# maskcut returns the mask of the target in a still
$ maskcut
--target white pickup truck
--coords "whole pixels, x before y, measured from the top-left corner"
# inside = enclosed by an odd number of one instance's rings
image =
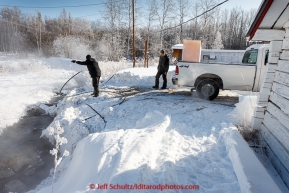
[[[258,91],[261,90],[260,89],[264,73],[266,68],[266,64],[268,60],[269,44],[257,44],[251,46],[247,48],[242,60],[239,64],[211,63],[196,63],[183,61],[179,61],[176,65],[175,74],[172,79],[173,84],[175,85],[192,87],[196,90],[199,97],[204,99],[211,100],[215,99],[219,93],[219,89],[226,90]]]

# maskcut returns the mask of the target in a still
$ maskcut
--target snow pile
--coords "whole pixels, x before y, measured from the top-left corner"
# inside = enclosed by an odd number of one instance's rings
[[[107,85],[108,86],[134,86],[138,86],[150,88],[155,85],[155,76],[157,72],[157,67],[141,68],[143,67],[139,68],[131,68],[119,71],[120,72],[115,73]],[[168,87],[175,87],[172,83],[171,79],[174,74],[174,71],[175,67],[171,65],[168,73],[167,76],[167,83]],[[162,77],[160,77],[160,88],[162,85]],[[104,82],[108,81],[109,76],[107,79],[104,79]]]
[[[136,122],[134,127],[129,129],[122,129],[91,134],[79,141],[73,153],[72,157],[65,159],[67,164],[62,164],[58,171],[60,175],[54,185],[54,189],[58,192],[85,192],[90,190],[90,184],[117,184],[121,185],[128,184],[157,184],[200,185],[202,192],[241,192],[238,184],[229,159],[228,159],[223,138],[216,133],[208,136],[199,137],[182,134],[178,131],[172,128],[171,117],[156,110],[147,113],[142,120]],[[42,186],[47,185],[46,187],[36,191],[45,193],[51,191],[51,185],[43,183]],[[76,133],[75,128],[69,128],[70,132]],[[80,178],[75,179],[80,173],[85,174]],[[118,191],[121,192],[135,192],[127,190]],[[116,190],[108,190],[104,192],[113,192]],[[189,127],[186,123],[183,127]],[[67,159],[72,159],[69,163]],[[178,190],[170,190],[174,192]],[[148,190],[145,192],[152,192]]]
[[[254,114],[254,110],[257,105],[257,96],[253,96],[249,95],[250,96],[240,96],[239,99],[239,103],[235,104],[236,107],[232,113],[232,117],[236,124],[246,126],[250,126],[251,124],[251,120]]]

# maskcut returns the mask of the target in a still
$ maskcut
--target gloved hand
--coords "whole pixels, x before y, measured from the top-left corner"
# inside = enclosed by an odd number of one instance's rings
[[[75,60],[70,61],[73,63],[74,63],[77,61]]]

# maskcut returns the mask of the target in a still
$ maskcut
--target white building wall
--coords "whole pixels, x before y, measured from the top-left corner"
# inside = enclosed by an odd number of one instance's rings
[[[278,172],[288,187],[289,187],[289,20],[285,23],[284,27],[286,31],[284,39],[271,41],[270,45],[266,76],[263,82],[258,98],[258,107],[256,107],[255,112],[251,126],[255,129],[259,129],[266,148],[267,155]]]

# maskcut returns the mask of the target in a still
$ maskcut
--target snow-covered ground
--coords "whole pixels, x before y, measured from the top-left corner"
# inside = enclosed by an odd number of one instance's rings
[[[83,66],[71,63],[69,59],[64,59],[54,58],[48,59],[44,58],[36,59],[18,59],[11,55],[9,56],[0,56],[0,80],[1,84],[0,89],[1,106],[0,109],[0,134],[5,127],[11,125],[19,120],[26,112],[31,105],[33,105],[49,101],[68,79],[78,71],[85,70],[85,72],[78,75],[66,85],[63,91],[65,93],[66,91],[76,87],[87,86],[91,88],[90,84],[91,80],[85,66]],[[104,68],[104,76],[121,69],[127,66],[124,62],[116,64],[112,62],[109,63],[101,61],[100,66]]]
[[[48,113],[56,115],[53,123],[43,133],[43,137],[47,137],[54,142],[56,132],[63,138],[56,139],[62,143],[59,149],[55,149],[54,153],[58,152],[58,156],[66,155],[57,167],[53,188],[54,192],[87,192],[96,191],[93,186],[103,188],[100,192],[159,192],[160,190],[145,189],[139,190],[115,190],[110,187],[120,185],[135,185],[134,188],[147,185],[153,185],[161,187],[167,185],[189,185],[193,188],[199,187],[198,192],[279,192],[278,188],[259,161],[255,157],[251,150],[241,137],[233,123],[231,114],[235,112],[233,106],[237,101],[238,94],[226,91],[221,93],[220,97],[213,101],[206,101],[191,96],[188,88],[179,88],[172,85],[171,78],[175,67],[171,66],[168,76],[169,90],[152,90],[156,67],[129,69],[118,71],[109,81],[110,75],[102,80],[100,97],[94,98],[87,92],[91,91],[90,79],[86,74],[78,76],[66,88],[67,96],[55,106],[47,106],[42,103],[49,100],[53,96],[53,92],[61,87],[63,83],[79,69],[64,59],[40,59],[33,62],[45,63],[48,68],[45,72],[37,71],[22,70],[2,73],[0,78],[7,81],[0,87],[5,89],[7,94],[2,94],[1,111],[7,109],[8,115],[1,113],[5,124],[1,123],[2,127],[13,123],[10,118],[18,119],[25,111],[25,107],[36,103]],[[52,192],[52,174],[34,190],[29,192]],[[18,66],[28,60],[16,60],[10,61],[5,57],[0,65],[4,63]],[[162,192],[188,192],[187,190],[173,189],[168,188]],[[10,107],[13,100],[17,107],[21,106],[20,110]],[[18,90],[25,94],[21,100],[17,94]],[[77,85],[82,87],[73,89]]]

